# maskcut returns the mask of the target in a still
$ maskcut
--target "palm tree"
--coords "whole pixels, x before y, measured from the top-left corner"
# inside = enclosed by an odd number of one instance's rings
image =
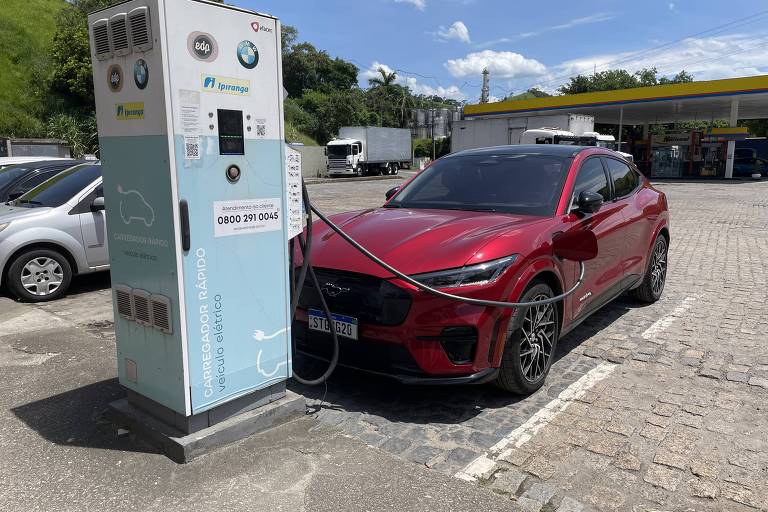
[[[388,87],[395,83],[397,76],[395,72],[387,72],[383,67],[379,67],[378,71],[381,75],[381,77],[375,77],[368,80],[369,84],[372,88],[383,87]]]

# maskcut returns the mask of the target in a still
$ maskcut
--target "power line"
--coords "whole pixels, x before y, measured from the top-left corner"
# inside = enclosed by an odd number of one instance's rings
[[[595,70],[634,60],[641,56],[647,56],[663,49],[667,49],[675,46],[683,42],[688,42],[703,39],[704,34],[710,36],[724,32],[737,26],[741,26],[761,21],[761,18],[768,16],[768,10],[763,10],[748,16],[731,21],[669,42],[625,55],[620,58],[595,66]],[[581,75],[584,72],[578,72],[574,73],[567,73],[556,75],[549,79],[542,81],[532,82],[525,88],[526,90],[537,85],[549,84]]]

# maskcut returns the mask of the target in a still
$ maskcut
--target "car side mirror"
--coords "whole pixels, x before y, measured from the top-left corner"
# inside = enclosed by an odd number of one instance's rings
[[[568,232],[562,232],[556,235],[553,239],[553,253],[559,258],[568,260],[581,262],[591,260],[597,257],[598,253],[598,245],[597,238],[593,231],[586,229],[579,229]]]
[[[385,198],[388,200],[393,196],[399,191],[401,187],[399,186],[389,189],[385,194]]]
[[[599,211],[604,202],[604,199],[602,195],[598,193],[590,191],[582,191],[578,198],[577,207],[578,211],[585,213],[595,213]]]
[[[95,198],[94,198],[90,206],[90,210],[93,212],[101,211],[105,210],[105,204],[104,197],[97,197]]]

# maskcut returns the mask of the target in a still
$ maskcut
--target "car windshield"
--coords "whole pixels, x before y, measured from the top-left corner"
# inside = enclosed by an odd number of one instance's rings
[[[351,154],[350,145],[328,145],[328,156],[336,158],[344,158],[350,154]]]
[[[489,211],[532,216],[553,216],[556,208],[572,158],[538,153],[512,153],[457,156],[440,159],[420,174],[385,206],[421,209],[451,209],[473,211]]]
[[[34,208],[35,207],[59,207],[95,180],[101,175],[100,165],[84,164],[73,167],[62,172],[31,190],[11,203],[15,206]]]
[[[28,165],[11,165],[0,169],[0,190],[6,187],[19,178],[23,176],[35,167]]]

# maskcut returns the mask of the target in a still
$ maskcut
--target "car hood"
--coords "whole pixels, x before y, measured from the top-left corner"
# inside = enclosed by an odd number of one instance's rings
[[[5,205],[6,204],[0,204],[0,223],[3,223],[15,220],[25,219],[43,215],[52,210],[48,207],[25,208]]]
[[[527,228],[544,220],[539,217],[520,216],[508,214],[445,210],[418,210],[402,208],[378,208],[332,216],[331,220],[349,235],[374,254],[399,270],[412,274],[459,267],[472,263],[478,263],[512,254],[515,250],[514,239],[519,237]],[[330,268],[377,275],[382,277],[391,275],[361,254],[347,242],[320,221],[313,224],[312,265],[318,267]],[[484,249],[491,242],[503,236],[510,242],[488,251]]]

